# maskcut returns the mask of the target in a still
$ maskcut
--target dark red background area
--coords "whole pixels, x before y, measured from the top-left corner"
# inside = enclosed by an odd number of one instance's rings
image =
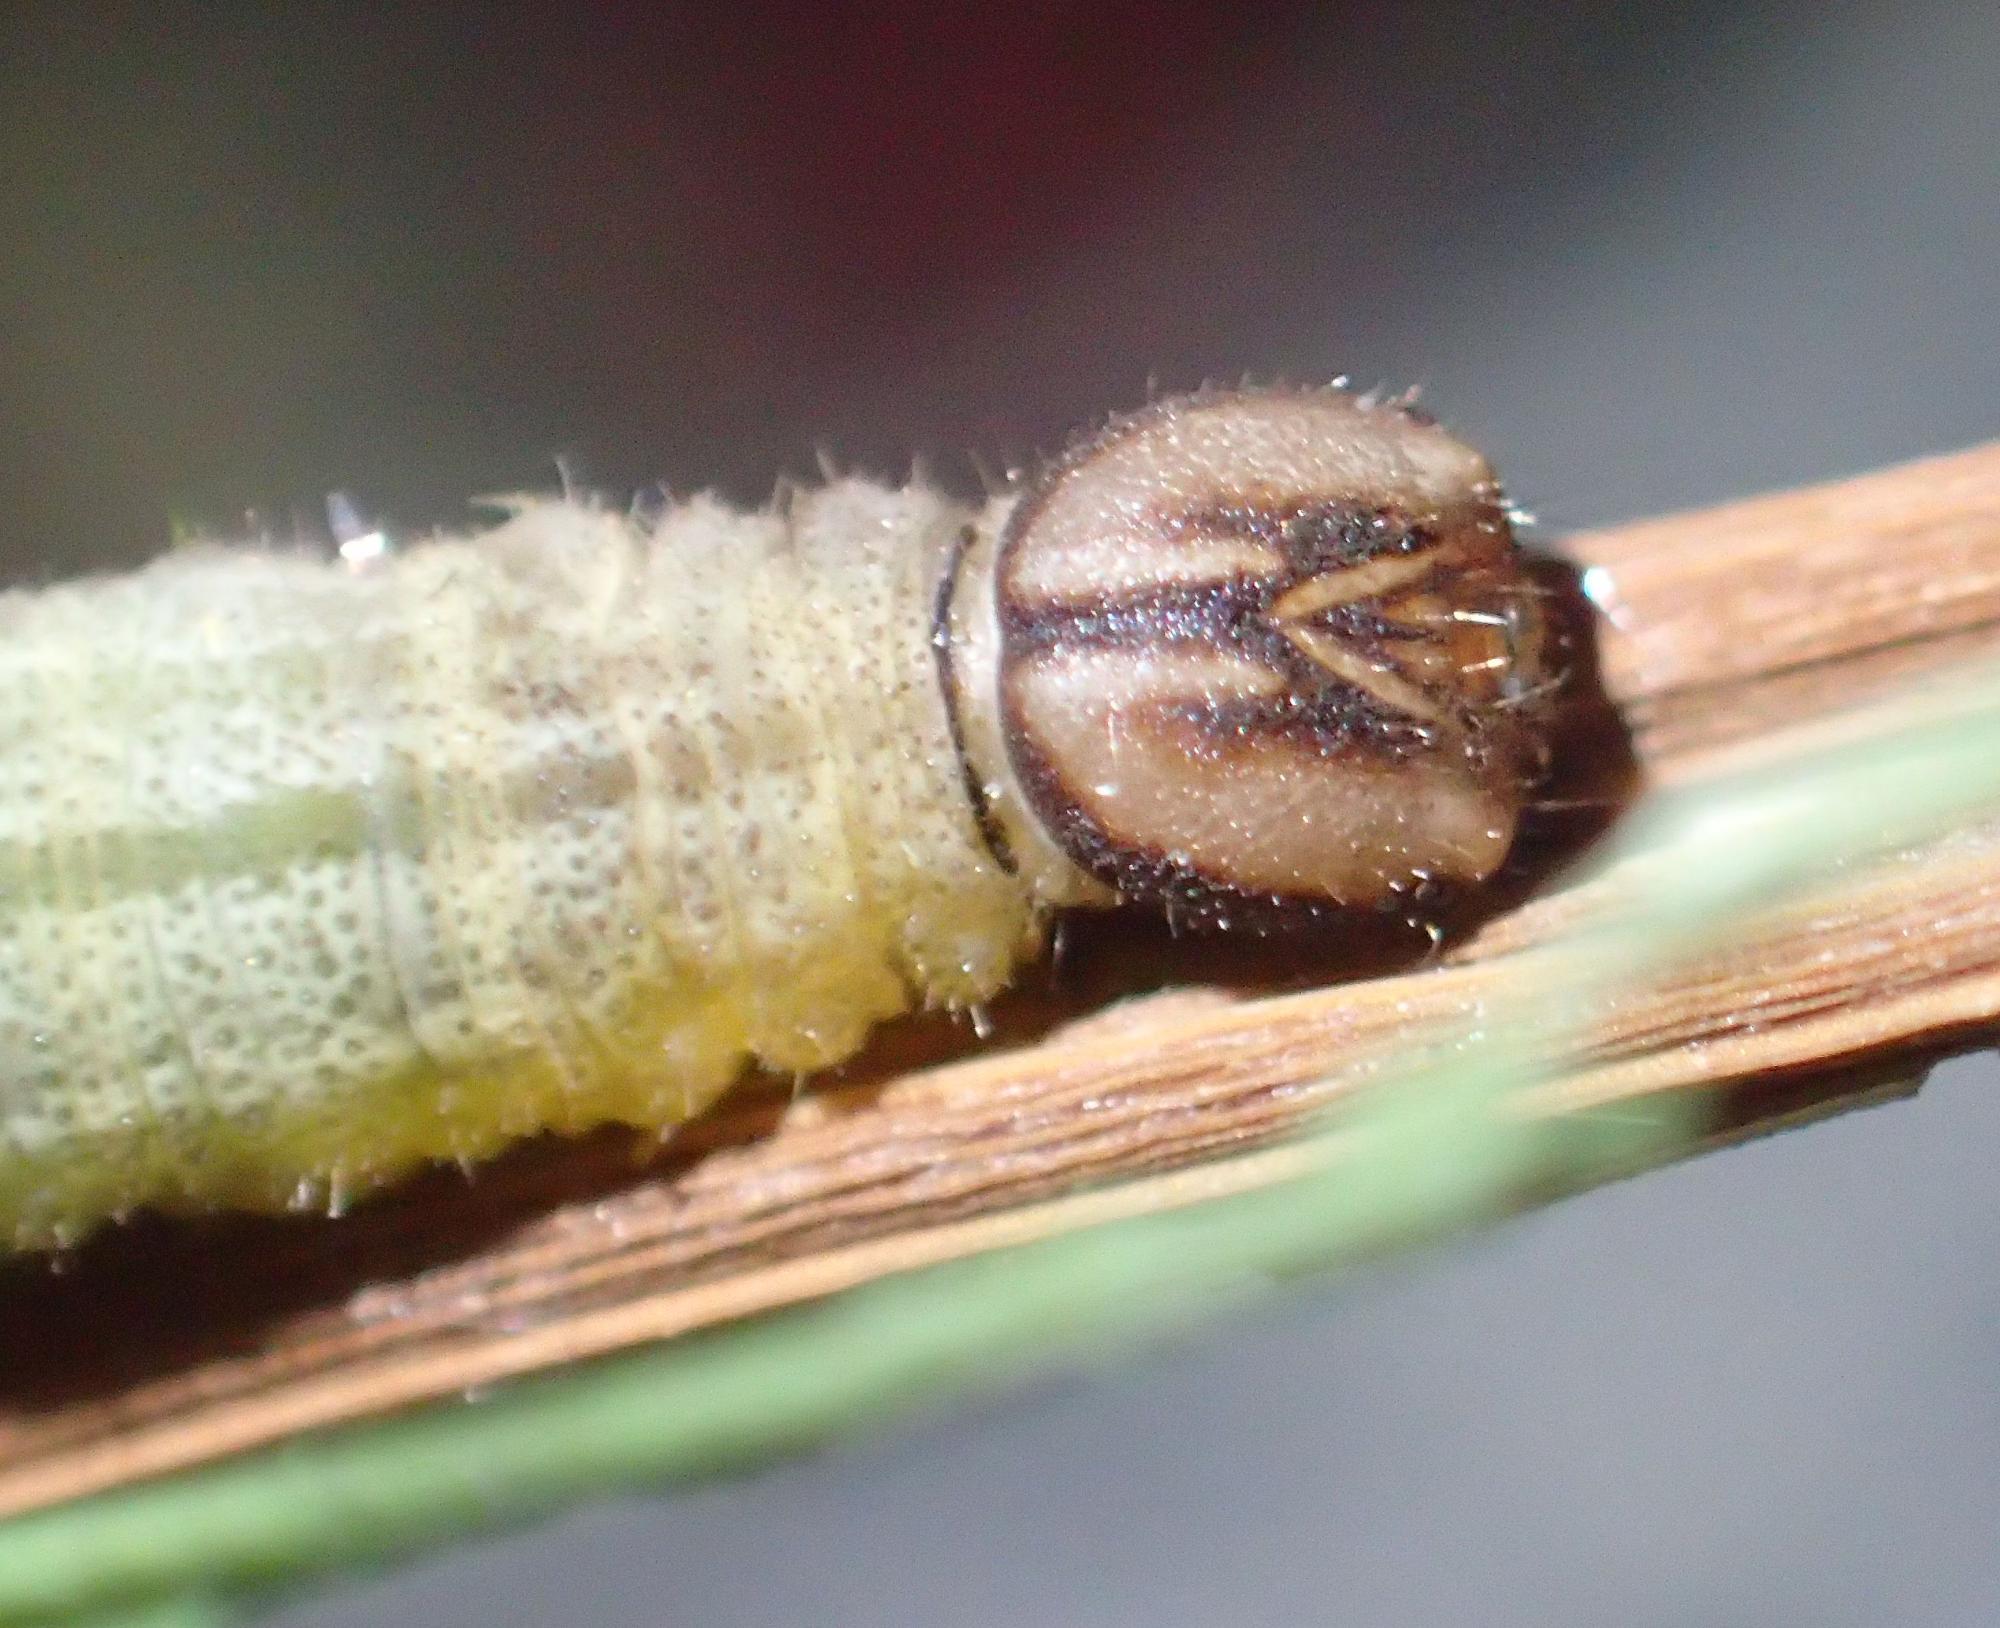
[[[175,520],[312,528],[336,488],[401,532],[465,523],[467,495],[557,482],[557,460],[603,490],[715,487],[752,502],[817,459],[899,474],[915,455],[959,488],[1163,387],[1250,375],[1423,386],[1425,404],[1490,455],[1545,533],[1853,471],[2000,434],[1999,11],[1954,0],[1830,0],[1824,4],[1066,3],[297,6],[20,0],[0,8],[0,580],[33,581],[155,553]],[[1617,1186],[1447,1252],[1288,1298],[1197,1341],[733,1484],[615,1505],[292,1608],[286,1628],[406,1622],[1176,1624],[1990,1623],[1999,1619],[2000,1095],[1985,1057],[1950,1070],[1914,1101]],[[211,1298],[152,1284],[139,1360],[215,1334],[208,1307],[240,1286],[218,1254]],[[0,1308],[0,1364],[81,1295],[69,1278]],[[1061,977],[1089,977],[1104,948],[1081,934]],[[1217,976],[1211,952],[1191,948],[1187,979]]]
[[[338,487],[405,528],[460,521],[465,494],[554,480],[556,456],[607,488],[720,486],[753,501],[820,451],[889,472],[922,453],[965,482],[964,453],[1002,464],[1057,445],[1072,426],[1166,386],[1246,373],[1436,380],[1438,341],[1414,326],[1439,294],[1535,257],[1542,234],[1664,160],[1651,113],[1728,94],[1697,70],[1754,44],[1758,23],[1723,7],[1624,28],[1619,7],[1573,1],[1516,15],[1378,5],[1152,3],[844,7],[760,0],[737,6],[418,7],[361,20],[337,8],[17,7],[2,38],[0,337],[1,512],[16,518],[0,571],[18,578],[151,553],[174,521],[289,526]]]

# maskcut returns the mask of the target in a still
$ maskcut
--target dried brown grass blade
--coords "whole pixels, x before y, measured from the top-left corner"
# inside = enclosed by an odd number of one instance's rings
[[[51,1503],[286,1436],[823,1294],[891,1272],[1279,1179],[1299,1164],[1283,1140],[1309,1113],[1371,1076],[1426,1019],[1478,1012],[1533,967],[1533,947],[1616,903],[1613,871],[1534,889],[1463,938],[1445,961],[1330,987],[1268,993],[1303,951],[1226,949],[1094,928],[1060,990],[1023,995],[1004,1019],[1027,1042],[968,1061],[935,1062],[966,1037],[935,1024],[888,1035],[863,1074],[797,1100],[752,1092],[645,1167],[618,1137],[527,1149],[471,1183],[432,1177],[337,1224],[247,1221],[139,1228],[105,1238],[59,1274],[32,1262],[0,1271],[0,1513]],[[1598,532],[1566,546],[1604,612],[1572,696],[1541,879],[1640,783],[1687,782],[1794,747],[1921,674],[2000,654],[2000,445],[1845,481]],[[1720,1133],[1779,1124],[1841,1105],[1856,1087],[1826,1070],[1957,1042],[2000,1016],[2000,836],[1973,831],[1822,890],[1603,1012],[1547,1099],[1551,1109],[1700,1090],[1725,1092]],[[1220,968],[1227,986],[1163,992],[1103,1012],[1103,996],[1207,978]]]

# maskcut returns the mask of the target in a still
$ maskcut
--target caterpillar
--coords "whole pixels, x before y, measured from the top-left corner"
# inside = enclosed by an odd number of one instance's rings
[[[522,1135],[616,1122],[666,1129],[700,1110],[750,1064],[808,1074],[853,1054],[873,1024],[913,1007],[984,1003],[1039,949],[1052,911],[1147,899],[1195,916],[1254,901],[1290,909],[1391,907],[1428,883],[1482,880],[1506,855],[1536,762],[1546,647],[1496,478],[1484,460],[1409,406],[1321,388],[1211,392],[1160,401],[1081,440],[1034,479],[977,503],[844,477],[749,513],[700,497],[646,518],[569,498],[521,501],[491,530],[346,562],[266,549],[185,547],[132,574],[0,595],[0,1238],[19,1250],[61,1245],[132,1209],[317,1208],[440,1159],[481,1160]]]

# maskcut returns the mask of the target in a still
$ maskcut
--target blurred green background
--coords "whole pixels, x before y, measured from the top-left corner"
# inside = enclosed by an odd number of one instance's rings
[[[145,558],[179,519],[311,534],[334,488],[406,532],[463,520],[466,494],[554,482],[557,461],[605,489],[718,487],[751,501],[816,457],[897,473],[919,454],[949,482],[1059,446],[1072,425],[1166,387],[1248,375],[1419,384],[1446,421],[1486,448],[1550,532],[1856,469],[2000,432],[2000,12],[1972,5],[1426,7],[1142,5],[412,8],[54,6],[21,0],[0,13],[0,571],[20,582]],[[289,1607],[288,1628],[407,1622],[981,1623],[1986,1623],[2000,1618],[2000,1080],[1987,1057],[1951,1066],[1918,1100],[1597,1193],[1437,1256],[1393,1264],[1123,1370],[1070,1380],[697,1495],[626,1500]]]

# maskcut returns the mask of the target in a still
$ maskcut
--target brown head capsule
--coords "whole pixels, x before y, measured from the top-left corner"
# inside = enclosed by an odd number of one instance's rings
[[[1540,751],[1529,702],[1545,682],[1540,625],[1495,476],[1481,457],[1414,412],[1328,389],[1211,394],[1161,402],[1077,446],[1025,495],[992,538],[992,601],[971,611],[991,645],[993,727],[966,731],[993,820],[1049,898],[1093,896],[1069,866],[1122,898],[1158,897],[1185,909],[1246,898],[1378,907],[1426,882],[1481,880],[1504,859]]]
[[[1540,642],[1493,478],[1480,458],[1409,414],[1330,392],[1266,392],[1172,400],[1110,427],[1026,490],[974,511],[930,491],[842,480],[752,515],[701,499],[640,520],[574,500],[525,504],[496,530],[354,561],[216,549],[180,553],[139,574],[0,598],[0,1248],[47,1246],[134,1206],[332,1207],[426,1159],[481,1159],[522,1133],[618,1121],[663,1128],[696,1113],[750,1061],[808,1071],[852,1054],[871,1025],[913,1004],[972,1005],[998,992],[1039,941],[1045,906],[1153,895],[1185,915],[1250,899],[1380,905],[1421,880],[1483,877],[1506,852],[1536,746],[1523,703],[1540,686]]]

